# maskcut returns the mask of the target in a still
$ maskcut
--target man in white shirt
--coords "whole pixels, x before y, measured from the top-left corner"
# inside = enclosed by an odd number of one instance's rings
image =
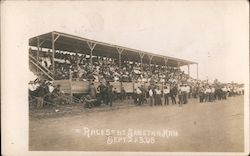
[[[169,105],[169,101],[170,91],[170,87],[166,85],[163,90],[163,93],[165,101],[165,106],[166,104]]]
[[[29,85],[28,87],[30,91],[35,91],[39,85],[36,83],[32,81],[31,82],[30,80]]]
[[[188,102],[187,96],[188,94],[188,89],[187,84],[184,84],[181,88],[182,95],[183,99],[183,104],[187,104]]]
[[[141,94],[142,92],[140,88],[138,86],[137,91],[136,89],[137,94]]]
[[[182,107],[183,102],[184,104],[183,99],[183,94],[184,88],[182,84],[181,83],[178,87],[178,94],[179,102],[178,102],[180,107],[181,105]]]
[[[153,95],[154,97],[153,93],[153,89],[151,88],[150,87],[149,92],[150,106],[154,105],[153,104],[153,97],[154,99]]]
[[[206,102],[210,102],[210,98],[209,97],[211,93],[211,90],[208,86],[205,91],[206,101]]]
[[[158,85],[155,89],[155,105],[162,105],[162,101],[161,96],[162,98],[162,93],[159,86]]]
[[[142,103],[142,92],[140,87],[139,86],[136,90],[137,96],[137,101],[140,106]]]
[[[53,87],[52,82],[49,82],[48,85],[49,92],[52,93],[54,89],[54,85]]]
[[[227,88],[224,86],[222,89],[222,99],[226,99],[227,97]]]
[[[214,101],[215,99],[215,87],[213,85],[211,88],[211,101]]]

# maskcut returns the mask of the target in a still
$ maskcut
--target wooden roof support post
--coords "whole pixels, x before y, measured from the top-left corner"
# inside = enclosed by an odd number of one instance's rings
[[[39,56],[40,44],[40,40],[38,36],[37,39],[37,54],[36,61],[37,65],[39,61]],[[37,71],[36,71],[38,74],[38,68],[37,66]]]
[[[151,68],[151,64],[153,57],[153,55],[148,55],[149,59],[150,72],[151,73],[152,73]]]
[[[97,43],[95,42],[93,42],[87,41],[88,46],[90,49],[90,57],[91,71],[93,69],[93,65],[92,54],[95,47]]]
[[[60,36],[59,34],[52,32],[52,60],[53,74],[53,79],[55,75],[55,61],[54,63],[55,55],[55,43],[58,39]]]
[[[178,60],[177,65],[177,66],[180,70],[180,62]]]
[[[51,42],[52,46],[52,68],[53,78],[55,78],[55,60],[54,62],[55,54],[55,43],[54,45],[55,41],[55,37],[53,31],[52,34],[52,42],[51,40],[52,44]]]
[[[198,63],[196,63],[197,71],[197,82],[198,80],[199,76],[198,72],[199,74],[198,69]]]
[[[168,61],[168,58],[164,57],[165,69],[168,65],[167,66]]]
[[[141,72],[143,69],[142,65],[143,61],[142,60],[144,56],[144,53],[143,52],[139,52],[141,65]]]
[[[119,68],[121,71],[121,57],[122,53],[124,50],[124,49],[116,47],[117,50],[119,54]]]
[[[52,68],[53,78],[55,78],[55,61],[54,63],[55,55],[55,43],[60,36],[61,35],[53,32],[52,33]]]
[[[79,59],[78,54],[80,51],[80,49],[79,48],[75,48],[76,57],[75,55],[76,59],[76,64],[78,70],[79,67]],[[78,75],[77,73],[77,78],[79,78]]]

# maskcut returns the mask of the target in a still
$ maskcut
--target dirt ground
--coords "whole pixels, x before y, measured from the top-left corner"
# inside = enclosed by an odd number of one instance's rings
[[[190,99],[188,104],[179,107],[178,105],[160,106],[155,106],[151,107],[147,104],[143,106],[133,106],[132,101],[122,102],[116,102],[113,107],[103,106],[99,108],[85,109],[80,105],[54,108],[54,107],[41,110],[34,110],[30,111],[29,149],[41,151],[63,151],[67,150],[72,151],[152,151],[181,152],[185,151],[194,152],[244,152],[244,133],[243,96],[232,97],[226,100],[209,103],[198,103],[198,99]],[[108,144],[106,135],[94,135],[89,138],[85,135],[84,130],[87,126],[88,129],[105,129],[126,130],[130,129],[143,130],[150,130],[154,131],[166,129],[176,131],[178,135],[166,138],[160,137],[155,137],[154,143],[120,142]],[[55,109],[60,110],[55,113]]]

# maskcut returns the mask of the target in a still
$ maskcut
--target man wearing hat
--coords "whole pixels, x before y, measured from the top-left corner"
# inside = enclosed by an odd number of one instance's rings
[[[182,97],[182,103],[185,104],[187,103],[187,85],[186,84],[182,84],[180,88]]]
[[[42,108],[44,105],[44,97],[45,97],[47,93],[46,86],[46,81],[45,79],[37,89],[37,98],[36,96],[37,102],[37,108]]]
[[[164,98],[165,100],[164,101],[165,106],[166,104],[169,105],[169,101],[170,91],[169,87],[166,85],[167,86],[164,86],[163,92]]]
[[[95,99],[96,97],[97,92],[95,87],[93,82],[92,84],[91,82],[89,93],[92,98]]]
[[[171,101],[172,99],[172,104],[176,104],[176,96],[178,92],[177,85],[175,84],[174,83],[171,87],[170,91]]]
[[[111,108],[112,107],[113,101],[113,94],[114,96],[113,90],[113,86],[108,83],[107,88],[107,106],[108,104]]]
[[[200,86],[199,89],[199,99],[200,103],[203,103],[205,98],[205,90],[204,86]]]
[[[106,100],[107,95],[106,97],[106,92],[107,88],[106,87],[101,80],[99,87],[98,85],[97,89],[100,93],[100,98],[101,102],[106,103],[107,99]]]
[[[180,107],[181,105],[182,107],[183,101],[183,93],[182,95],[183,86],[181,83],[178,88],[178,95],[179,103],[178,101]]]
[[[185,82],[183,89],[183,100],[184,104],[187,104],[188,102],[188,95],[190,90],[187,84]]]

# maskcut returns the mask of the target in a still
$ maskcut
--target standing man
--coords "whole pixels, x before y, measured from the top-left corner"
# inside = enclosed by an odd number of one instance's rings
[[[184,88],[185,92],[185,99],[184,103],[187,104],[188,102],[188,98],[190,98],[189,94],[190,96],[190,86],[186,84],[185,85],[185,90]]]
[[[113,101],[116,101],[117,99],[117,97],[118,93],[116,88],[114,88],[113,93]]]
[[[136,91],[137,95],[137,99],[138,105],[141,105],[142,104],[143,96],[142,91],[140,87],[138,87]]]
[[[204,86],[201,86],[199,89],[199,97],[200,103],[204,102],[205,95],[205,91]]]
[[[181,105],[182,107],[183,102],[183,98],[182,89],[183,88],[182,83],[178,88],[178,95],[179,103],[178,101],[180,107]]]
[[[218,100],[222,100],[223,96],[223,94],[222,87],[220,85],[217,89],[217,98]]]
[[[182,96],[183,104],[187,104],[187,85],[185,84],[186,85],[182,85],[181,88],[181,92]]]
[[[134,89],[133,95],[131,96],[133,96],[134,104],[135,104],[139,103],[136,101],[138,100],[137,89]]]
[[[205,93],[205,102],[208,102],[209,101],[209,97],[210,91],[208,86],[206,86]]]
[[[227,98],[227,89],[224,85],[222,88],[222,99],[226,100]]]
[[[113,94],[114,96],[113,91],[113,86],[109,84],[108,83],[107,90],[107,102],[108,100],[107,104],[111,107],[112,107],[113,101]]]
[[[100,93],[100,99],[101,103],[106,103],[106,86],[102,83],[104,82],[100,82],[100,84],[97,88],[97,89]]]
[[[96,99],[96,93],[97,93],[96,89],[93,82],[92,84],[91,82],[90,89],[89,93],[92,99]]]
[[[165,100],[164,101],[165,106],[167,102],[167,105],[169,105],[169,100],[170,92],[170,88],[166,85],[167,86],[164,86],[163,92],[164,98]]]
[[[171,99],[172,103],[173,104],[171,105],[176,104],[176,96],[178,92],[177,85],[175,85],[171,87],[170,92]]]
[[[50,99],[51,98],[56,102],[59,104],[61,104],[62,100],[60,97],[61,93],[60,84],[56,85],[52,92],[51,93]]]
[[[211,91],[211,102],[215,101],[215,88],[212,84]]]
[[[142,92],[142,93],[141,97],[142,95],[141,99],[142,97],[141,101],[142,99],[141,103],[144,104],[144,102],[147,102],[146,97],[146,90],[144,86],[142,84],[140,88]]]
[[[209,85],[206,90],[206,100],[207,102],[211,102],[211,87]]]
[[[37,89],[37,98],[36,96],[37,102],[37,108],[43,108],[44,104],[44,97],[45,97],[47,92],[46,91],[46,81],[45,79]]]
[[[153,89],[151,88],[149,88],[149,92],[150,106],[154,105],[153,104],[153,102],[154,96]]]
[[[125,100],[126,98],[126,92],[123,86],[121,89],[121,101]]]
[[[192,88],[191,89],[190,85],[186,85],[187,97],[188,100],[191,96]]]
[[[155,105],[162,105],[162,99],[161,101],[162,93],[158,85],[155,90],[155,95],[156,93],[155,98]]]

